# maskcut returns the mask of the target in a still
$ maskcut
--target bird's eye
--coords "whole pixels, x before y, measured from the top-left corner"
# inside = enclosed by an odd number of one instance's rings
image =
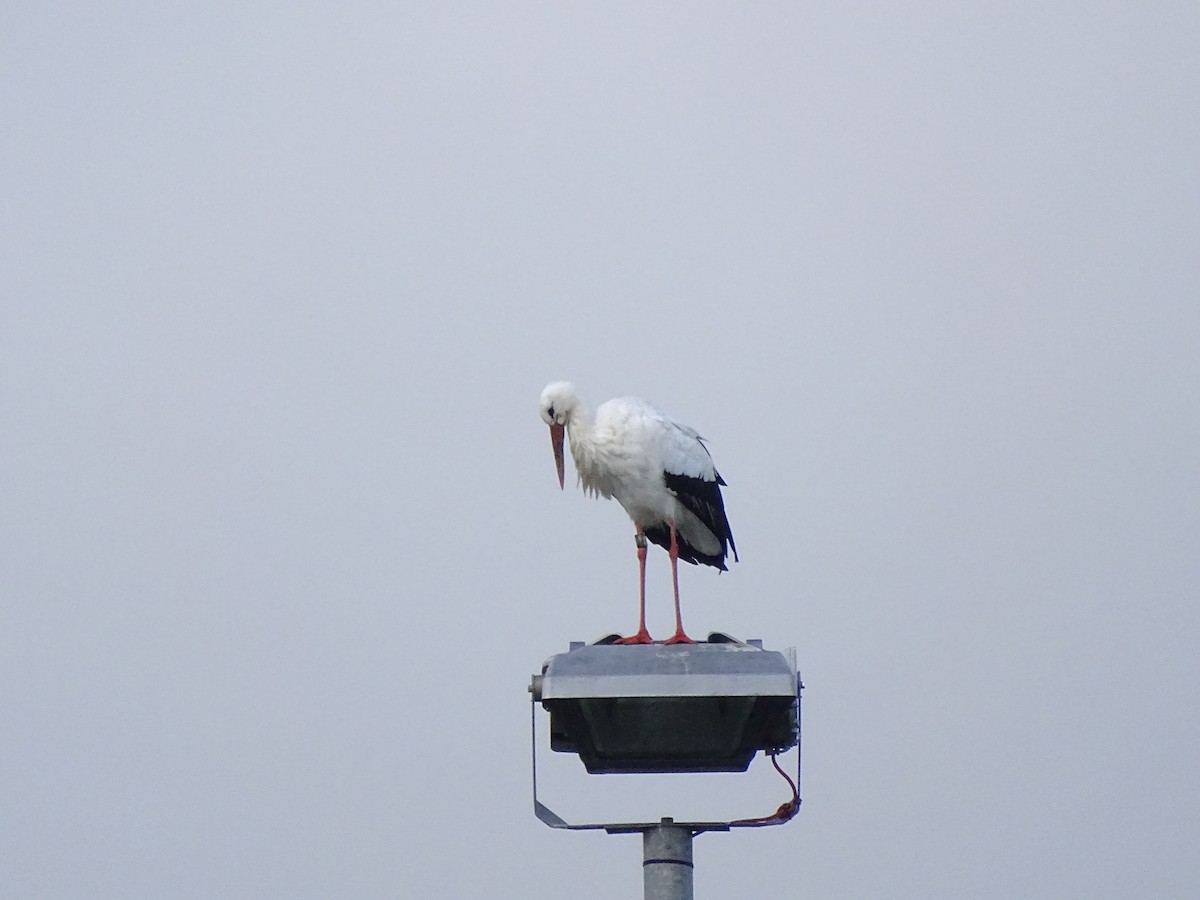
[[[548,414],[551,418],[555,418],[555,409],[552,404],[548,409]]]

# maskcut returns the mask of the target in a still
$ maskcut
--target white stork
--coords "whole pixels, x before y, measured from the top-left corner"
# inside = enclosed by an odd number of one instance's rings
[[[639,563],[640,613],[638,632],[619,643],[651,643],[645,622],[646,538],[668,550],[671,562],[677,632],[665,643],[695,643],[683,630],[680,612],[677,561],[703,563],[725,572],[727,552],[737,553],[719,486],[725,485],[697,431],[670,419],[644,400],[630,397],[616,398],[601,404],[593,416],[571,383],[557,382],[546,386],[540,398],[540,416],[549,426],[560,488],[564,487],[564,434],[568,434],[578,479],[585,493],[616,499],[633,521]]]

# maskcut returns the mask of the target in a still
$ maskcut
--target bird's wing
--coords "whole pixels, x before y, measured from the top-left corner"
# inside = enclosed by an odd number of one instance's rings
[[[700,435],[693,428],[670,421],[671,432],[668,438],[669,449],[665,455],[664,482],[680,504],[697,519],[720,543],[720,554],[699,552],[703,562],[723,568],[727,542],[736,559],[737,553],[724,505],[720,487],[726,484],[714,466],[711,456]],[[698,545],[704,542],[695,534],[691,542]]]
[[[683,476],[724,484],[716,470],[710,454],[698,432],[688,426],[663,418],[662,423],[662,454],[664,471],[669,474]]]

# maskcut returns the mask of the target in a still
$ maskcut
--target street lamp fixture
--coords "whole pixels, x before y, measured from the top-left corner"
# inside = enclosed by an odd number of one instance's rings
[[[759,750],[777,754],[797,744],[799,724],[798,680],[794,661],[781,652],[763,650],[760,643],[719,640],[696,644],[659,645],[573,644],[569,651],[550,658],[530,689],[550,715],[550,749],[577,754],[589,773],[743,772]]]
[[[641,833],[643,840],[643,879],[645,900],[690,900],[692,896],[692,837],[704,832],[785,824],[797,813],[800,801],[800,679],[793,652],[764,651],[761,641],[742,642],[716,632],[700,644],[620,645],[615,635],[591,645],[573,642],[568,651],[551,657],[531,682],[532,773],[534,814],[550,828],[574,830],[603,829],[610,833]],[[791,786],[792,798],[770,815],[725,821],[681,822],[665,817],[656,822],[569,823],[538,800],[537,703],[549,713],[551,750],[578,755],[589,774],[744,772],[758,751],[770,754],[773,765]],[[794,782],[779,765],[776,755],[796,747],[796,776]]]

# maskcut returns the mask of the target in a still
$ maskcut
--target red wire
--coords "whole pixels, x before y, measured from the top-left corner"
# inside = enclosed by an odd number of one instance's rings
[[[793,780],[780,766],[777,759],[777,753],[773,752],[770,756],[772,764],[776,770],[787,782],[792,792],[792,798],[783,804],[771,815],[753,818],[735,820],[729,824],[735,825],[750,825],[781,821],[786,821],[796,814],[799,804],[798,788]]]

